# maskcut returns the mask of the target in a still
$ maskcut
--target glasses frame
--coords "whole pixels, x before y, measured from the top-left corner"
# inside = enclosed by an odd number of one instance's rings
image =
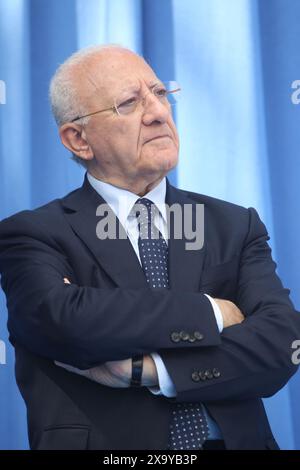
[[[119,116],[123,114],[119,113],[118,108],[116,104],[113,105],[113,106],[93,112],[84,115],[78,116],[70,121],[72,123],[77,121],[78,120],[100,113],[112,110],[113,111],[119,115]],[[147,94],[140,98],[140,99],[137,104],[138,107],[139,102],[143,102],[148,95],[150,93],[151,93],[155,96],[156,96],[153,91],[156,87],[162,84],[164,84],[164,82],[160,83],[158,83],[151,88]],[[178,87],[173,90],[166,90],[166,94],[165,97],[174,93],[181,91],[181,89],[179,85]],[[173,82],[177,84],[178,86],[177,82]]]

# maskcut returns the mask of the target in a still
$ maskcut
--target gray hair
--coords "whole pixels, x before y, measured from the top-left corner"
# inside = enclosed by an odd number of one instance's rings
[[[63,63],[59,66],[50,82],[49,95],[52,112],[56,122],[59,127],[75,118],[81,114],[83,115],[89,113],[85,106],[80,100],[80,97],[77,91],[74,77],[76,76],[75,69],[77,66],[82,65],[89,59],[99,54],[101,51],[109,49],[118,49],[134,53],[131,50],[117,44],[110,44],[106,45],[94,45],[81,49],[73,54]],[[85,161],[74,154],[73,155],[72,159],[86,167]],[[77,122],[82,125],[86,125],[90,117],[79,119]]]

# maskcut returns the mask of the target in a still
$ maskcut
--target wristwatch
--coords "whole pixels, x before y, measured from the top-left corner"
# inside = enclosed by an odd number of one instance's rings
[[[138,355],[132,358],[132,374],[130,386],[133,387],[141,387],[142,378],[143,366],[143,360],[144,356],[142,355]]]

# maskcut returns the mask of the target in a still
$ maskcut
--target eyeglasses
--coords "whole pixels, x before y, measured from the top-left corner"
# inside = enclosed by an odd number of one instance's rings
[[[140,103],[144,104],[146,98],[151,92],[163,105],[167,106],[176,104],[179,98],[181,89],[176,81],[170,81],[155,84],[143,97],[139,94],[132,93],[127,93],[127,96],[123,94],[120,98],[116,99],[113,106],[74,118],[69,122],[74,122],[80,119],[94,115],[100,113],[111,110],[115,112],[121,116],[128,115],[134,112],[137,108]]]

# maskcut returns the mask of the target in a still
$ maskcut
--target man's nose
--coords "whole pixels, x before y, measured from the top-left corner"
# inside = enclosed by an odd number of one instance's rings
[[[169,116],[170,112],[170,106],[167,101],[167,103],[162,103],[154,94],[150,92],[144,98],[143,107],[144,105],[144,111],[142,119],[145,125],[151,125],[155,121],[162,123],[166,122]]]

